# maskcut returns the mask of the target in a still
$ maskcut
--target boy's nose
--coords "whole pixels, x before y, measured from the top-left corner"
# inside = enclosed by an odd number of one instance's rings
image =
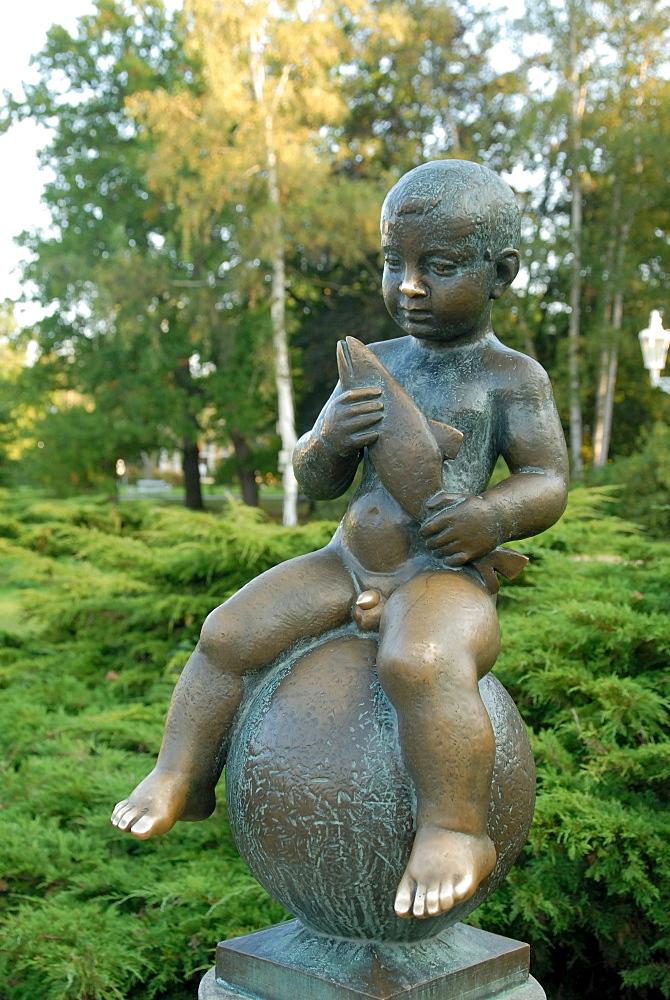
[[[405,275],[399,287],[400,293],[409,297],[424,296],[428,294],[426,288],[418,281],[416,277],[409,275]]]

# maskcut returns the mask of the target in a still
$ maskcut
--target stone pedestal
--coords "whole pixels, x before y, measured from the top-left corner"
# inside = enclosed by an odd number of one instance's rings
[[[379,1000],[546,1000],[546,993],[529,974],[529,948],[526,944],[461,924],[454,925],[433,938],[412,944],[329,938],[308,930],[297,919],[221,943],[217,947],[216,966],[201,981],[198,1000]]]

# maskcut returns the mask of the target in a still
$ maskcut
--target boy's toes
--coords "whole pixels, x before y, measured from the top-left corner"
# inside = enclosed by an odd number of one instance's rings
[[[118,828],[123,831],[127,829],[136,816],[136,810],[126,799],[118,804],[113,812],[111,822]]]
[[[411,912],[414,895],[414,883],[406,873],[399,885],[395,900],[394,908],[397,915],[403,917],[409,916]]]
[[[153,818],[145,814],[135,821],[130,827],[131,834],[139,839],[144,839],[150,836],[152,832],[154,823]]]
[[[440,901],[440,886],[438,882],[429,888],[426,894],[425,907],[426,913],[431,916],[436,915],[441,912]]]
[[[461,877],[456,883],[454,887],[454,896],[456,900],[464,900],[470,896],[474,890],[474,880],[472,874],[468,874],[468,875]]]
[[[423,884],[418,884],[415,891],[413,909],[412,911],[414,916],[420,918],[428,915],[426,905],[427,887]]]
[[[114,808],[112,813],[110,819],[111,824],[115,826],[117,825],[118,817],[120,813],[121,808],[124,803],[118,803]]]
[[[451,882],[443,882],[440,888],[440,894],[439,898],[440,908],[440,912],[445,912],[451,908],[454,904],[454,891]]]
[[[117,825],[120,818],[123,812],[124,812],[128,805],[127,800],[122,800],[121,802],[117,803],[113,810],[111,817],[111,822],[113,825]]]

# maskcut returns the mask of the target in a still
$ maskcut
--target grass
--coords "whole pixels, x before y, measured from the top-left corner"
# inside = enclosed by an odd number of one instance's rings
[[[23,616],[20,596],[14,588],[0,588],[0,631],[15,635],[28,635],[29,625]],[[0,574],[4,570],[0,560]]]
[[[27,636],[34,631],[34,626],[25,613],[23,597],[26,589],[39,589],[39,582],[26,573],[25,561],[21,552],[9,547],[7,542],[0,537],[0,580],[14,580],[13,584],[0,586],[0,631],[15,636]]]
[[[168,836],[139,844],[109,826],[110,808],[152,767],[170,694],[206,613],[249,578],[281,560],[326,543],[334,525],[318,523],[290,530],[263,522],[255,512],[232,507],[225,517],[145,504],[46,500],[35,495],[0,496],[0,999],[18,1000],[183,1000],[195,996],[200,975],[212,964],[215,941],[278,921],[286,915],[249,876],[232,843],[223,803],[205,823],[179,824]],[[483,927],[531,942],[536,974],[549,994],[571,1000],[654,1000],[669,997],[670,761],[667,668],[670,657],[670,545],[650,541],[632,527],[607,515],[607,492],[575,491],[567,518],[553,531],[519,546],[531,555],[531,565],[512,586],[504,585],[499,602],[504,646],[495,672],[513,694],[529,727],[538,764],[539,791],[535,823],[523,857],[502,888],[473,915]]]

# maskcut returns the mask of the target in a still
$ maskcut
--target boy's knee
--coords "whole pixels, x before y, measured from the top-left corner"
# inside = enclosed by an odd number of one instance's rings
[[[269,665],[283,648],[273,629],[264,626],[249,613],[243,602],[232,599],[210,612],[202,627],[197,648],[197,652],[229,673],[239,675]]]
[[[380,683],[391,697],[408,689],[419,693],[424,692],[428,695],[433,689],[443,687],[446,681],[453,678],[457,665],[450,654],[430,641],[405,646],[398,649],[380,651],[377,664]]]
[[[199,651],[210,658],[221,657],[241,643],[241,635],[240,630],[235,620],[235,616],[230,614],[225,604],[213,610],[206,618],[201,630],[198,645]]]

